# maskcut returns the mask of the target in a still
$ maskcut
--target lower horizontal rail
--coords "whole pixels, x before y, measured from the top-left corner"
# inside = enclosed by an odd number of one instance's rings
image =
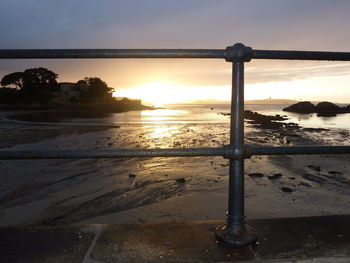
[[[78,159],[101,158],[119,158],[142,157],[184,157],[207,156],[221,156],[226,158],[237,159],[242,158],[229,145],[221,148],[187,148],[165,149],[126,149],[104,150],[59,150],[37,151],[22,151],[0,150],[0,159],[6,160],[15,159]],[[278,147],[269,147],[245,146],[245,158],[249,158],[253,155],[286,155],[321,154],[350,154],[350,146],[300,146]]]
[[[78,159],[101,158],[112,158],[135,157],[174,157],[207,156],[224,156],[224,148],[177,148],[175,149],[126,149],[104,150],[61,150],[39,151],[0,151],[0,159]]]
[[[276,147],[270,147],[266,146],[264,147],[247,147],[247,153],[250,155],[297,155],[318,154],[350,154],[350,146],[298,146]]]

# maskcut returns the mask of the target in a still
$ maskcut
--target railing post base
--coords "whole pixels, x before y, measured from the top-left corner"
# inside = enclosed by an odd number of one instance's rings
[[[256,242],[257,238],[257,236],[254,229],[250,226],[246,224],[245,224],[243,228],[238,231],[233,230],[228,228],[226,224],[222,225],[216,226],[215,233],[217,240],[230,245],[232,246],[239,247],[248,245]]]

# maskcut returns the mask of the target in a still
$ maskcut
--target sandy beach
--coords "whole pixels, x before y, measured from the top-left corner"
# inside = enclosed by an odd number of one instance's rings
[[[212,219],[224,219],[227,207],[228,177],[228,160],[218,157],[194,157],[190,158],[153,158],[66,160],[0,160],[0,226],[41,224],[116,223],[153,222],[175,222]],[[246,213],[248,218],[267,218],[340,214],[350,214],[350,155],[322,156],[312,156],[269,156],[253,157],[245,161],[246,173]],[[10,150],[107,149],[120,148],[165,148],[188,147],[218,147],[229,142],[229,131],[228,122],[217,123],[213,125],[206,123],[168,123],[160,125],[148,123],[105,127],[90,125],[40,125],[2,120],[0,132],[0,148]],[[290,129],[286,128],[272,129],[254,128],[252,124],[246,123],[246,143],[256,145],[345,145],[349,139],[349,131],[342,129]]]

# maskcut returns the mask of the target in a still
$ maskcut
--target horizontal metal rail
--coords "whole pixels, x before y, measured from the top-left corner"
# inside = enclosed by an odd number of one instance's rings
[[[265,146],[263,147],[247,147],[247,153],[251,155],[298,155],[319,154],[350,154],[350,146],[298,146],[276,147],[271,147]]]
[[[0,49],[0,59],[77,59],[110,58],[191,58],[220,59],[229,59],[229,54],[226,49]],[[278,51],[272,50],[252,50],[251,59],[277,59],[300,60],[319,60],[342,61],[350,61],[350,52],[333,52],[311,51],[302,51],[282,50]]]
[[[206,156],[224,156],[224,148],[176,148],[174,149],[126,149],[104,150],[63,150],[41,151],[0,151],[0,159],[68,159],[101,158],[112,158],[135,157],[173,157]]]
[[[124,149],[102,150],[58,150],[36,151],[28,151],[0,150],[0,159],[6,160],[13,159],[80,159],[103,158],[151,157],[187,157],[210,156],[220,156],[231,159],[241,159],[241,156],[235,152],[229,145],[221,148],[186,148],[164,149]],[[245,146],[244,158],[249,158],[254,155],[282,155],[333,154],[350,154],[350,146],[300,146],[278,147],[269,147]]]
[[[229,159],[229,185],[227,223],[216,228],[215,233],[217,238],[232,245],[239,246],[251,243],[256,240],[256,234],[245,224],[244,191],[244,159],[256,155],[289,155],[312,154],[350,154],[350,146],[303,146],[273,147],[267,146],[261,147],[244,145],[244,63],[256,59],[313,60],[350,61],[350,52],[295,51],[289,50],[255,50],[240,43],[235,44],[224,49],[22,49],[0,50],[0,59],[60,59],[125,58],[183,58],[224,59],[228,62],[232,62],[232,91],[230,129],[230,144],[219,148],[187,148],[165,149],[131,149],[87,150],[24,151],[0,150],[0,159],[74,159],[97,158],[150,157],[180,157],[203,156],[220,156]]]
[[[3,59],[69,59],[80,58],[78,59],[87,58],[220,58],[224,59],[226,56],[226,49],[28,49],[6,50],[2,50],[0,50],[0,58]]]
[[[252,58],[257,59],[271,59],[294,60],[317,60],[340,61],[350,61],[350,52],[332,52],[310,51],[295,51],[279,50],[281,51],[275,50],[253,50]]]

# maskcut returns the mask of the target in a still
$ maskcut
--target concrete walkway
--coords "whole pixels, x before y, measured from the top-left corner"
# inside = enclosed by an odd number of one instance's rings
[[[223,222],[211,221],[180,223],[118,225],[85,225],[14,227],[0,228],[0,262],[70,262],[89,263],[112,262],[226,262],[233,261],[257,262],[316,263],[334,262],[339,263],[350,262],[350,216],[325,216],[317,217],[251,220],[247,222],[256,229],[260,240],[255,247],[235,248],[224,246],[216,242],[214,232],[215,226]]]

